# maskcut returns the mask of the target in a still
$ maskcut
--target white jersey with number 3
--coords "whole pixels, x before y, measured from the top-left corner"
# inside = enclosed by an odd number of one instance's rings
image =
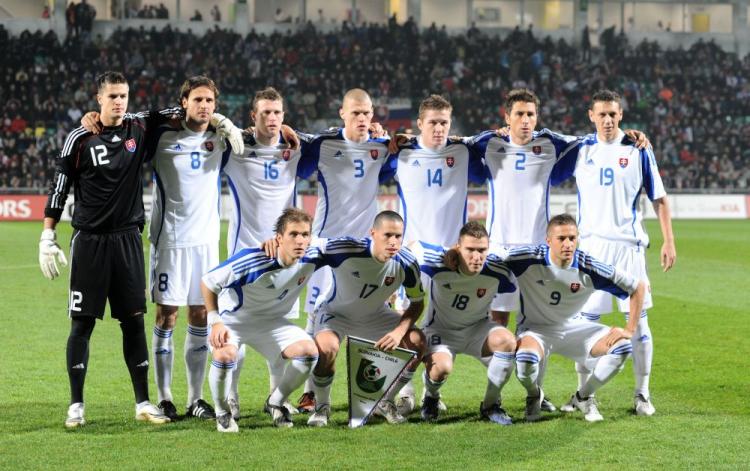
[[[345,139],[344,129],[335,129],[316,136],[303,137],[302,147],[303,163],[300,177],[306,178],[317,171],[318,187],[318,201],[313,226],[313,235],[324,238],[345,236],[362,237],[368,234],[377,213],[377,199],[380,175],[387,157],[387,140],[372,138],[360,143]]]
[[[220,172],[223,159],[232,151],[212,129],[198,133],[188,130],[182,122],[182,127],[176,128],[169,125],[163,125],[157,129],[158,138],[155,142],[153,165],[155,184],[149,230],[149,240],[155,248],[179,248],[218,243],[220,230]]]

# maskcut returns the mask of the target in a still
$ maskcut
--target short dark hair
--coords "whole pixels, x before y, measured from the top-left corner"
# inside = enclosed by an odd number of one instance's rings
[[[379,228],[385,221],[398,222],[403,224],[403,217],[396,212],[389,210],[384,210],[377,214],[373,224],[373,228]]]
[[[275,88],[271,87],[266,88],[256,92],[252,102],[252,106],[251,110],[255,111],[257,107],[257,103],[261,100],[282,101],[282,107],[283,105],[283,97]]]
[[[97,90],[100,91],[108,84],[123,84],[128,85],[128,82],[126,78],[122,73],[114,71],[106,71],[96,77]]]
[[[421,120],[427,110],[435,110],[439,111],[446,110],[452,111],[452,106],[449,101],[442,96],[436,94],[432,94],[423,100],[420,104],[418,114],[418,116]]]
[[[553,227],[557,226],[574,225],[577,229],[577,224],[576,220],[572,215],[565,213],[554,216],[550,219],[547,226],[547,234]]]
[[[214,98],[218,103],[219,91],[214,81],[206,76],[200,75],[188,78],[184,81],[180,89],[180,104],[182,103],[182,99],[187,99],[192,91],[200,87],[208,87],[214,94]]]
[[[621,96],[617,93],[611,90],[605,89],[601,89],[592,94],[591,105],[592,110],[596,102],[616,102],[619,106],[621,103]]]
[[[286,208],[276,221],[274,229],[277,234],[283,235],[287,227],[291,223],[306,223],[312,226],[312,217],[304,211],[294,208]]]
[[[463,236],[468,236],[473,237],[479,239],[487,237],[488,239],[489,235],[484,225],[477,221],[468,221],[461,229],[459,235],[459,241]]]
[[[534,103],[538,114],[540,106],[540,100],[534,92],[526,88],[518,88],[510,91],[508,94],[504,105],[506,114],[510,115],[513,106],[516,102],[527,103]]]

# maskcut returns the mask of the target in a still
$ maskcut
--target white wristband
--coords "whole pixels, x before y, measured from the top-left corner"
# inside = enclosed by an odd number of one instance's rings
[[[214,310],[207,313],[207,322],[208,326],[213,326],[214,324],[222,322],[219,314],[218,311]]]

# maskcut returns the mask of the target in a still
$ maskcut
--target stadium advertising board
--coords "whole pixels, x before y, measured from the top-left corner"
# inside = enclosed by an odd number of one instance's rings
[[[750,195],[681,195],[669,195],[673,219],[749,219]],[[0,195],[0,221],[13,221],[34,220],[41,221],[44,217],[44,209],[47,199],[47,195]],[[482,194],[470,194],[467,203],[468,220],[485,220],[490,207],[487,197]],[[563,213],[577,214],[577,195],[551,195],[550,204],[550,216]],[[397,195],[380,195],[378,199],[379,210],[399,210],[399,203]],[[313,195],[303,195],[298,198],[298,205],[310,214],[314,214],[317,197]],[[646,219],[657,218],[647,197],[642,196],[639,203]],[[229,194],[222,197],[222,220],[227,220],[232,207]],[[61,220],[70,221],[74,202],[72,194],[68,199]],[[144,200],[145,214],[150,214],[152,197],[146,193]]]

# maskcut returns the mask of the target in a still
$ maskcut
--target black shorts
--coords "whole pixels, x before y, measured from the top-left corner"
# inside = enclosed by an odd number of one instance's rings
[[[140,231],[136,227],[123,231],[103,234],[78,231],[73,235],[71,242],[71,265],[69,303],[69,317],[89,316],[103,319],[107,298],[109,300],[112,317],[118,319],[126,319],[138,313],[146,313],[144,258]]]

